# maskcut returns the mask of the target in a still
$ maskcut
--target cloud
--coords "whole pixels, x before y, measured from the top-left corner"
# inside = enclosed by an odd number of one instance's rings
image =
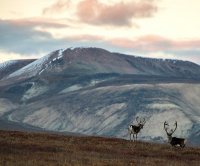
[[[148,35],[144,36],[140,36],[133,39],[121,38],[114,38],[109,41],[111,45],[115,46],[113,47],[118,47],[124,50],[124,52],[130,52],[133,54],[141,56],[155,58],[155,57],[159,58],[174,59],[179,59],[186,60],[194,62],[198,64],[200,64],[200,39],[182,40],[175,40],[155,35]]]
[[[133,18],[143,18],[152,17],[155,12],[156,12],[158,8],[157,7],[154,3],[151,3],[154,1],[145,1],[133,2],[135,1],[125,2],[123,1],[116,3],[110,5],[102,3],[97,0],[85,0],[80,2],[77,6],[77,16],[82,22],[99,25],[104,24],[117,25],[119,26],[126,25],[130,26]]]
[[[43,10],[43,14],[52,14],[60,13],[74,9],[73,15],[71,17],[80,21],[81,22],[94,25],[104,25],[125,26],[135,26],[136,24],[134,19],[143,18],[153,17],[153,15],[158,11],[158,7],[157,4],[158,0],[147,0],[129,1],[127,2],[123,1],[112,3],[103,3],[98,0],[85,0],[78,2],[75,6],[71,7],[72,3],[71,2],[73,1],[69,0],[58,0],[58,1],[49,7],[48,7]]]
[[[66,38],[76,40],[87,41],[85,40],[90,41],[104,41],[105,43],[106,38],[104,36],[96,35],[81,34],[77,35],[70,35],[66,36]]]
[[[55,49],[59,46],[62,46],[68,42],[66,39],[55,39],[49,32],[42,30],[38,30],[34,27],[38,25],[38,23],[31,23],[20,21],[4,20],[0,20],[0,41],[1,45],[0,46],[0,50],[4,51],[4,52],[20,54],[27,55],[35,54],[48,51],[50,49]],[[43,26],[47,26],[44,22]],[[52,25],[50,26],[54,26],[56,25]]]
[[[14,53],[10,53],[2,51],[0,51],[1,58],[0,59],[0,63],[2,63],[6,61],[14,60],[23,59],[36,59],[42,56],[45,56],[43,55],[37,55],[39,54],[35,55],[33,55],[26,57],[28,56],[24,56],[20,54]]]
[[[148,52],[155,51],[166,51],[191,50],[196,50],[194,49],[200,50],[200,39],[194,40],[176,40],[170,39],[156,35],[147,35],[145,36],[140,36],[132,40],[124,38],[115,38],[110,41],[112,44],[121,47],[125,47],[130,49],[134,49]]]
[[[26,57],[30,58],[31,56],[44,55],[52,51],[63,48],[84,46],[91,47],[98,47],[106,49],[113,52],[127,53],[133,55],[162,58],[167,58],[189,60],[194,62],[200,64],[200,39],[192,40],[175,40],[168,38],[156,35],[148,35],[136,37],[134,39],[120,38],[113,38],[105,36],[100,34],[96,35],[91,35],[86,33],[72,34],[67,34],[64,36],[59,38],[55,38],[51,33],[47,31],[48,27],[52,27],[56,28],[57,26],[60,28],[65,27],[65,25],[60,25],[56,23],[51,24],[50,20],[41,24],[40,19],[36,19],[30,23],[26,20],[0,20],[0,52],[4,52],[0,56],[5,56],[7,52],[9,56],[10,55],[21,55],[21,57]],[[41,29],[36,28],[40,26],[46,27]]]
[[[70,8],[71,4],[71,0],[57,0],[56,3],[55,3],[48,7],[44,9],[43,8],[42,14],[45,15],[50,14],[61,13]]]
[[[7,20],[14,24],[20,26],[31,27],[35,27],[50,28],[64,28],[68,27],[68,25],[63,23],[60,23],[59,20],[55,19],[47,18],[42,19],[44,18],[39,18],[35,17],[37,18],[20,19]]]
[[[54,28],[58,27],[61,28],[67,26],[65,25],[55,23],[47,22],[40,23],[41,19],[36,19],[33,21],[29,21],[21,19],[19,20],[0,20],[0,51],[9,54],[18,54],[29,57],[39,55],[48,53],[55,50],[63,48],[83,46],[99,47],[103,47],[107,44],[103,44],[102,41],[104,40],[103,36],[99,36],[84,34],[80,34],[64,36],[59,38],[54,37],[48,30],[49,27]],[[44,28],[38,28],[38,26],[42,27]]]

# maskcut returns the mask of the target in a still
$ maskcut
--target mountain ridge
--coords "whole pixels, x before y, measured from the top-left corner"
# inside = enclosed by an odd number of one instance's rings
[[[161,59],[157,59],[145,58],[128,55],[117,53],[112,53],[106,50],[98,48],[81,48],[77,47],[79,48],[74,48],[62,49],[54,51],[47,55],[30,63],[22,68],[8,75],[5,79],[20,77],[22,78],[26,77],[31,77],[37,75],[43,74],[47,68],[51,68],[47,70],[49,72],[52,70],[59,70],[59,72],[62,70],[79,74],[84,73],[84,71],[88,73],[108,73],[131,74],[154,75],[181,76],[193,78],[197,77],[200,78],[200,66],[191,62],[179,60],[173,60],[167,59],[165,60]]]

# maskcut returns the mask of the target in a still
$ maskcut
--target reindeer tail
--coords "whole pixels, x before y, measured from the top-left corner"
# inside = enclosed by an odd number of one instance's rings
[[[186,144],[187,140],[186,138],[184,141],[184,146]]]

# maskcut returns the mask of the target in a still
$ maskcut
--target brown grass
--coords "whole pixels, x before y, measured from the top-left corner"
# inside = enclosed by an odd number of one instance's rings
[[[152,143],[141,142],[141,141],[134,143],[126,140],[114,138],[93,137],[85,136],[76,136],[62,135],[48,134],[30,133],[14,131],[6,131],[0,130],[0,165],[5,166],[66,166],[93,166],[91,165],[98,166],[102,165],[104,166],[117,165],[133,166],[144,165],[153,166],[157,165],[166,166],[183,166],[190,165],[192,166],[199,165],[200,161],[200,147],[186,147],[183,149],[177,148],[173,148],[169,145]]]

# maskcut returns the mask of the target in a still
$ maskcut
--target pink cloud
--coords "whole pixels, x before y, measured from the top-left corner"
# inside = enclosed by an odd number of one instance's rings
[[[97,0],[82,0],[77,6],[77,10],[76,14],[80,21],[87,23],[99,25],[101,24],[120,25],[131,25],[131,20],[134,18],[141,18],[152,17],[154,13],[158,10],[158,8],[155,3],[156,2],[155,0],[134,2],[133,1],[127,2],[122,1],[117,3],[114,3],[110,5],[102,3]]]
[[[103,3],[98,0],[83,0],[79,2],[74,6],[72,5],[72,1],[70,0],[58,0],[57,2],[46,8],[43,10],[43,14],[47,15],[48,14],[52,14],[60,13],[64,12],[68,10],[72,11],[75,10],[73,15],[72,17],[77,19],[82,22],[94,25],[110,25],[123,26],[127,26],[136,25],[133,21],[133,19],[138,18],[144,18],[153,17],[153,16],[158,10],[157,2],[160,0],[149,0],[129,1],[130,2],[123,1],[119,2],[110,4],[106,3]]]
[[[48,7],[42,10],[44,11],[42,13],[45,15],[51,13],[61,13],[70,8],[71,2],[71,0],[57,0],[56,3],[55,3]]]
[[[198,40],[176,40],[170,39],[155,35],[148,35],[144,36],[141,36],[136,38],[132,40],[124,38],[117,38],[110,40],[111,43],[116,46],[139,50],[144,51],[169,51],[184,50],[195,49],[199,49],[200,47],[200,42],[199,38]]]
[[[20,26],[25,26],[34,27],[38,26],[43,27],[60,28],[64,28],[68,26],[69,25],[63,24],[65,23],[60,23],[59,20],[52,19],[48,18],[42,19],[44,18],[29,18],[27,19],[19,19],[9,20],[13,23]]]
[[[173,44],[174,48],[177,49],[183,49],[198,48],[199,50],[200,46],[200,40],[198,40],[200,39],[196,40],[182,41],[174,41]]]
[[[105,39],[105,37],[104,36],[96,35],[81,34],[79,35],[70,35],[72,36],[69,35],[64,37],[70,39],[82,40],[86,40],[93,41],[93,40],[98,41],[104,41]]]

